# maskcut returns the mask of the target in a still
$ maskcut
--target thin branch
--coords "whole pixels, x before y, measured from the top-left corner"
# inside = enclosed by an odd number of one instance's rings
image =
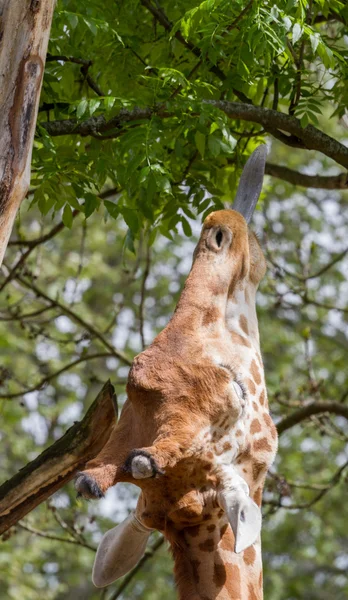
[[[75,539],[60,537],[53,534],[41,531],[21,522],[17,522],[17,527],[27,531],[39,537],[55,541],[63,542],[81,546],[86,548],[94,552],[96,551],[96,548],[86,543],[84,543]]]
[[[17,280],[23,285],[33,291],[37,296],[42,298],[47,301],[50,305],[58,308],[65,314],[85,329],[91,333],[93,337],[97,338],[109,351],[113,356],[119,359],[126,364],[130,366],[133,362],[124,353],[115,349],[113,345],[109,343],[101,333],[90,324],[88,323],[68,307],[57,300],[55,300],[49,296],[34,284],[21,277],[17,276]]]
[[[53,309],[56,307],[50,306],[45,306],[45,307],[29,313],[23,313],[25,314],[17,313],[12,315],[8,317],[4,317],[0,316],[0,321],[1,321],[24,320],[36,317],[43,313]]]
[[[85,79],[89,86],[97,95],[102,97],[107,96],[101,89],[96,82],[91,76],[88,71],[93,63],[91,60],[82,59],[73,57],[69,57],[64,55],[47,55],[46,62],[58,61],[75,63],[81,65],[81,73]]]
[[[274,163],[266,163],[265,172],[266,174],[286,181],[294,185],[302,186],[308,188],[337,189],[348,189],[348,173],[340,173],[339,175],[333,176],[309,175],[298,172],[283,166],[272,164]]]
[[[348,421],[348,406],[337,402],[314,402],[295,411],[291,414],[280,421],[276,426],[279,435],[283,434],[287,430],[291,428],[314,415],[327,413],[345,417]]]
[[[309,509],[323,498],[333,487],[339,483],[343,474],[345,470],[348,466],[348,461],[346,461],[338,470],[334,475],[327,486],[323,489],[310,501],[306,503],[302,503],[287,505],[282,505],[282,496],[280,496],[278,502],[272,501],[265,501],[265,505],[266,504],[280,508],[284,508],[288,510],[298,510]]]
[[[65,228],[65,226],[62,221],[56,225],[45,235],[40,237],[33,240],[18,240],[10,241],[8,245],[13,246],[19,245],[20,246],[28,246],[34,248],[39,245],[49,240],[56,235]],[[76,209],[72,212],[73,219],[82,212]]]
[[[12,399],[20,397],[26,394],[37,390],[41,390],[48,382],[77,365],[83,362],[94,359],[99,358],[105,357],[109,357],[112,355],[108,352],[109,353],[98,353],[90,355],[83,356],[68,364],[63,367],[57,371],[45,377],[33,387],[24,390],[20,392],[8,394],[0,394],[0,399]]]
[[[144,330],[144,306],[146,295],[146,282],[150,272],[150,262],[151,260],[150,247],[148,244],[146,254],[146,262],[141,284],[141,298],[139,308],[140,335],[141,337],[142,348],[145,349],[146,345]]]
[[[109,596],[108,600],[115,600],[120,597],[133,578],[139,570],[141,570],[144,565],[148,560],[152,558],[158,549],[163,545],[164,541],[164,537],[160,537],[146,552],[134,569],[125,577],[123,581],[114,593]]]

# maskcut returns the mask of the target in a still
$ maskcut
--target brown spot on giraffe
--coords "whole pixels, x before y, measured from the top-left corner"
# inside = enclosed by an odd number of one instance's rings
[[[225,566],[226,570],[226,582],[225,586],[227,591],[230,595],[230,597],[234,599],[241,598],[241,584],[240,569],[239,565],[235,565],[227,563]]]
[[[241,315],[239,321],[240,326],[243,332],[248,336],[249,334],[248,323],[246,317],[243,315]]]
[[[214,538],[207,538],[205,541],[199,544],[199,548],[204,552],[213,552],[215,548]]]
[[[253,496],[253,499],[255,503],[259,506],[261,506],[262,500],[262,491],[263,493],[262,487],[259,487],[255,492]]]
[[[256,586],[252,584],[248,584],[248,600],[261,600],[261,596],[262,597],[260,593],[259,586],[256,589]]]
[[[251,364],[250,371],[254,380],[257,385],[261,384],[261,377],[259,369],[255,360],[253,359]]]
[[[257,481],[261,473],[265,472],[267,469],[267,465],[265,462],[261,462],[255,461],[252,465],[252,472],[254,481]]]
[[[258,404],[254,401],[252,403],[253,408],[256,412],[260,409],[259,408]]]
[[[226,569],[224,564],[216,564],[215,562],[214,567],[214,571],[213,580],[215,584],[218,588],[220,588],[225,584],[226,580]]]
[[[262,406],[265,404],[266,396],[265,397],[265,392],[263,389],[260,395],[259,400],[259,401]]]
[[[191,563],[193,578],[195,583],[199,583],[200,577],[199,572],[199,568],[201,564],[201,562],[197,560],[191,560],[190,563]]]
[[[216,525],[214,523],[207,526],[207,530],[210,534],[211,533],[216,529]]]
[[[258,419],[254,419],[251,424],[250,427],[250,433],[253,435],[260,432],[262,428],[261,429],[261,424],[259,420]]]
[[[271,433],[271,435],[274,441],[277,437],[277,431],[272,419],[268,413],[264,413],[263,417],[265,422]]]
[[[207,308],[203,315],[203,318],[202,323],[203,327],[206,327],[215,322],[220,318],[220,311],[217,306],[212,306],[208,308]]]
[[[273,448],[266,437],[261,438],[261,439],[254,441],[253,445],[253,449],[257,452],[261,452],[263,451],[268,452],[272,452]]]
[[[249,392],[251,395],[255,395],[256,391],[256,387],[254,381],[250,378],[246,380],[246,384]]]
[[[246,564],[249,565],[249,566],[254,564],[256,557],[256,552],[254,546],[250,546],[250,547],[243,551],[243,559]]]
[[[199,535],[200,529],[200,525],[193,525],[195,526],[188,527],[186,531],[187,534],[193,537],[197,537]]]
[[[231,334],[232,342],[235,344],[244,346],[248,348],[252,347],[251,346],[251,345],[247,338],[235,332],[232,332]]]

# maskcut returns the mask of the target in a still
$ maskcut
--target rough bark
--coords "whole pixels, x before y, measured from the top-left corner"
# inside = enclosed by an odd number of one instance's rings
[[[1,133],[0,146],[0,266],[7,245],[17,211],[28,190],[32,149],[45,61],[55,0],[2,0],[0,7],[0,128]]]
[[[4,532],[73,478],[77,471],[83,469],[86,463],[97,455],[109,438],[112,429],[117,419],[117,402],[113,387],[108,380],[82,420],[74,424],[63,436],[31,462],[24,467],[13,477],[0,487],[0,535]]]
[[[272,163],[266,163],[265,169],[265,173],[273,177],[279,178],[292,184],[308,188],[335,189],[348,189],[348,173],[346,172],[333,176],[309,175],[290,169],[284,166],[276,165]]]
[[[203,103],[208,104],[222,111],[230,118],[260,124],[264,130],[290,147],[319,151],[347,169],[348,165],[348,148],[333,138],[311,125],[302,128],[300,120],[293,116],[273,110],[244,103],[213,100],[203,100]],[[152,107],[135,107],[131,110],[121,109],[118,114],[107,121],[103,115],[92,117],[83,121],[71,119],[42,122],[41,124],[51,136],[71,135],[92,136],[99,138],[115,138],[122,134],[126,125],[133,121],[149,120],[153,115],[163,118],[167,118],[176,114],[174,104],[169,111],[163,104]],[[200,113],[192,113],[194,117]],[[343,182],[346,174],[342,174]]]

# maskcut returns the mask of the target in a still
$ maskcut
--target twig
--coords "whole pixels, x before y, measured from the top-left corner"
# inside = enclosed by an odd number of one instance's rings
[[[113,355],[109,353],[98,353],[90,355],[83,356],[68,364],[63,367],[57,371],[49,375],[42,379],[39,383],[32,387],[24,390],[20,392],[8,394],[0,394],[0,399],[12,399],[20,397],[26,394],[37,390],[41,390],[45,384],[49,383],[48,382],[74,367],[78,364],[90,360],[103,357],[109,357]]]
[[[17,522],[17,526],[24,530],[25,530],[37,536],[47,539],[81,546],[86,548],[94,552],[97,550],[88,544],[78,540],[69,538],[60,537],[53,534],[41,531],[21,522]]]
[[[115,349],[95,327],[88,323],[68,307],[57,300],[55,300],[42,291],[34,284],[21,277],[17,276],[17,281],[34,292],[37,296],[42,298],[47,301],[50,305],[58,308],[65,314],[89,332],[96,338],[108,349],[111,354],[126,364],[130,366],[132,363],[131,359],[127,357],[124,353]]]
[[[141,298],[139,308],[140,333],[142,346],[143,350],[146,346],[144,330],[144,306],[146,295],[146,282],[149,275],[150,269],[151,255],[150,251],[150,247],[148,244],[146,254],[146,261],[141,286]]]

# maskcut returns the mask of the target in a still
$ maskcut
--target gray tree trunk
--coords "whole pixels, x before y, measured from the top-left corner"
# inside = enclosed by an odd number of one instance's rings
[[[17,211],[28,190],[30,179],[30,169],[32,148],[48,42],[55,0],[0,0],[0,265],[1,265],[11,232]]]

